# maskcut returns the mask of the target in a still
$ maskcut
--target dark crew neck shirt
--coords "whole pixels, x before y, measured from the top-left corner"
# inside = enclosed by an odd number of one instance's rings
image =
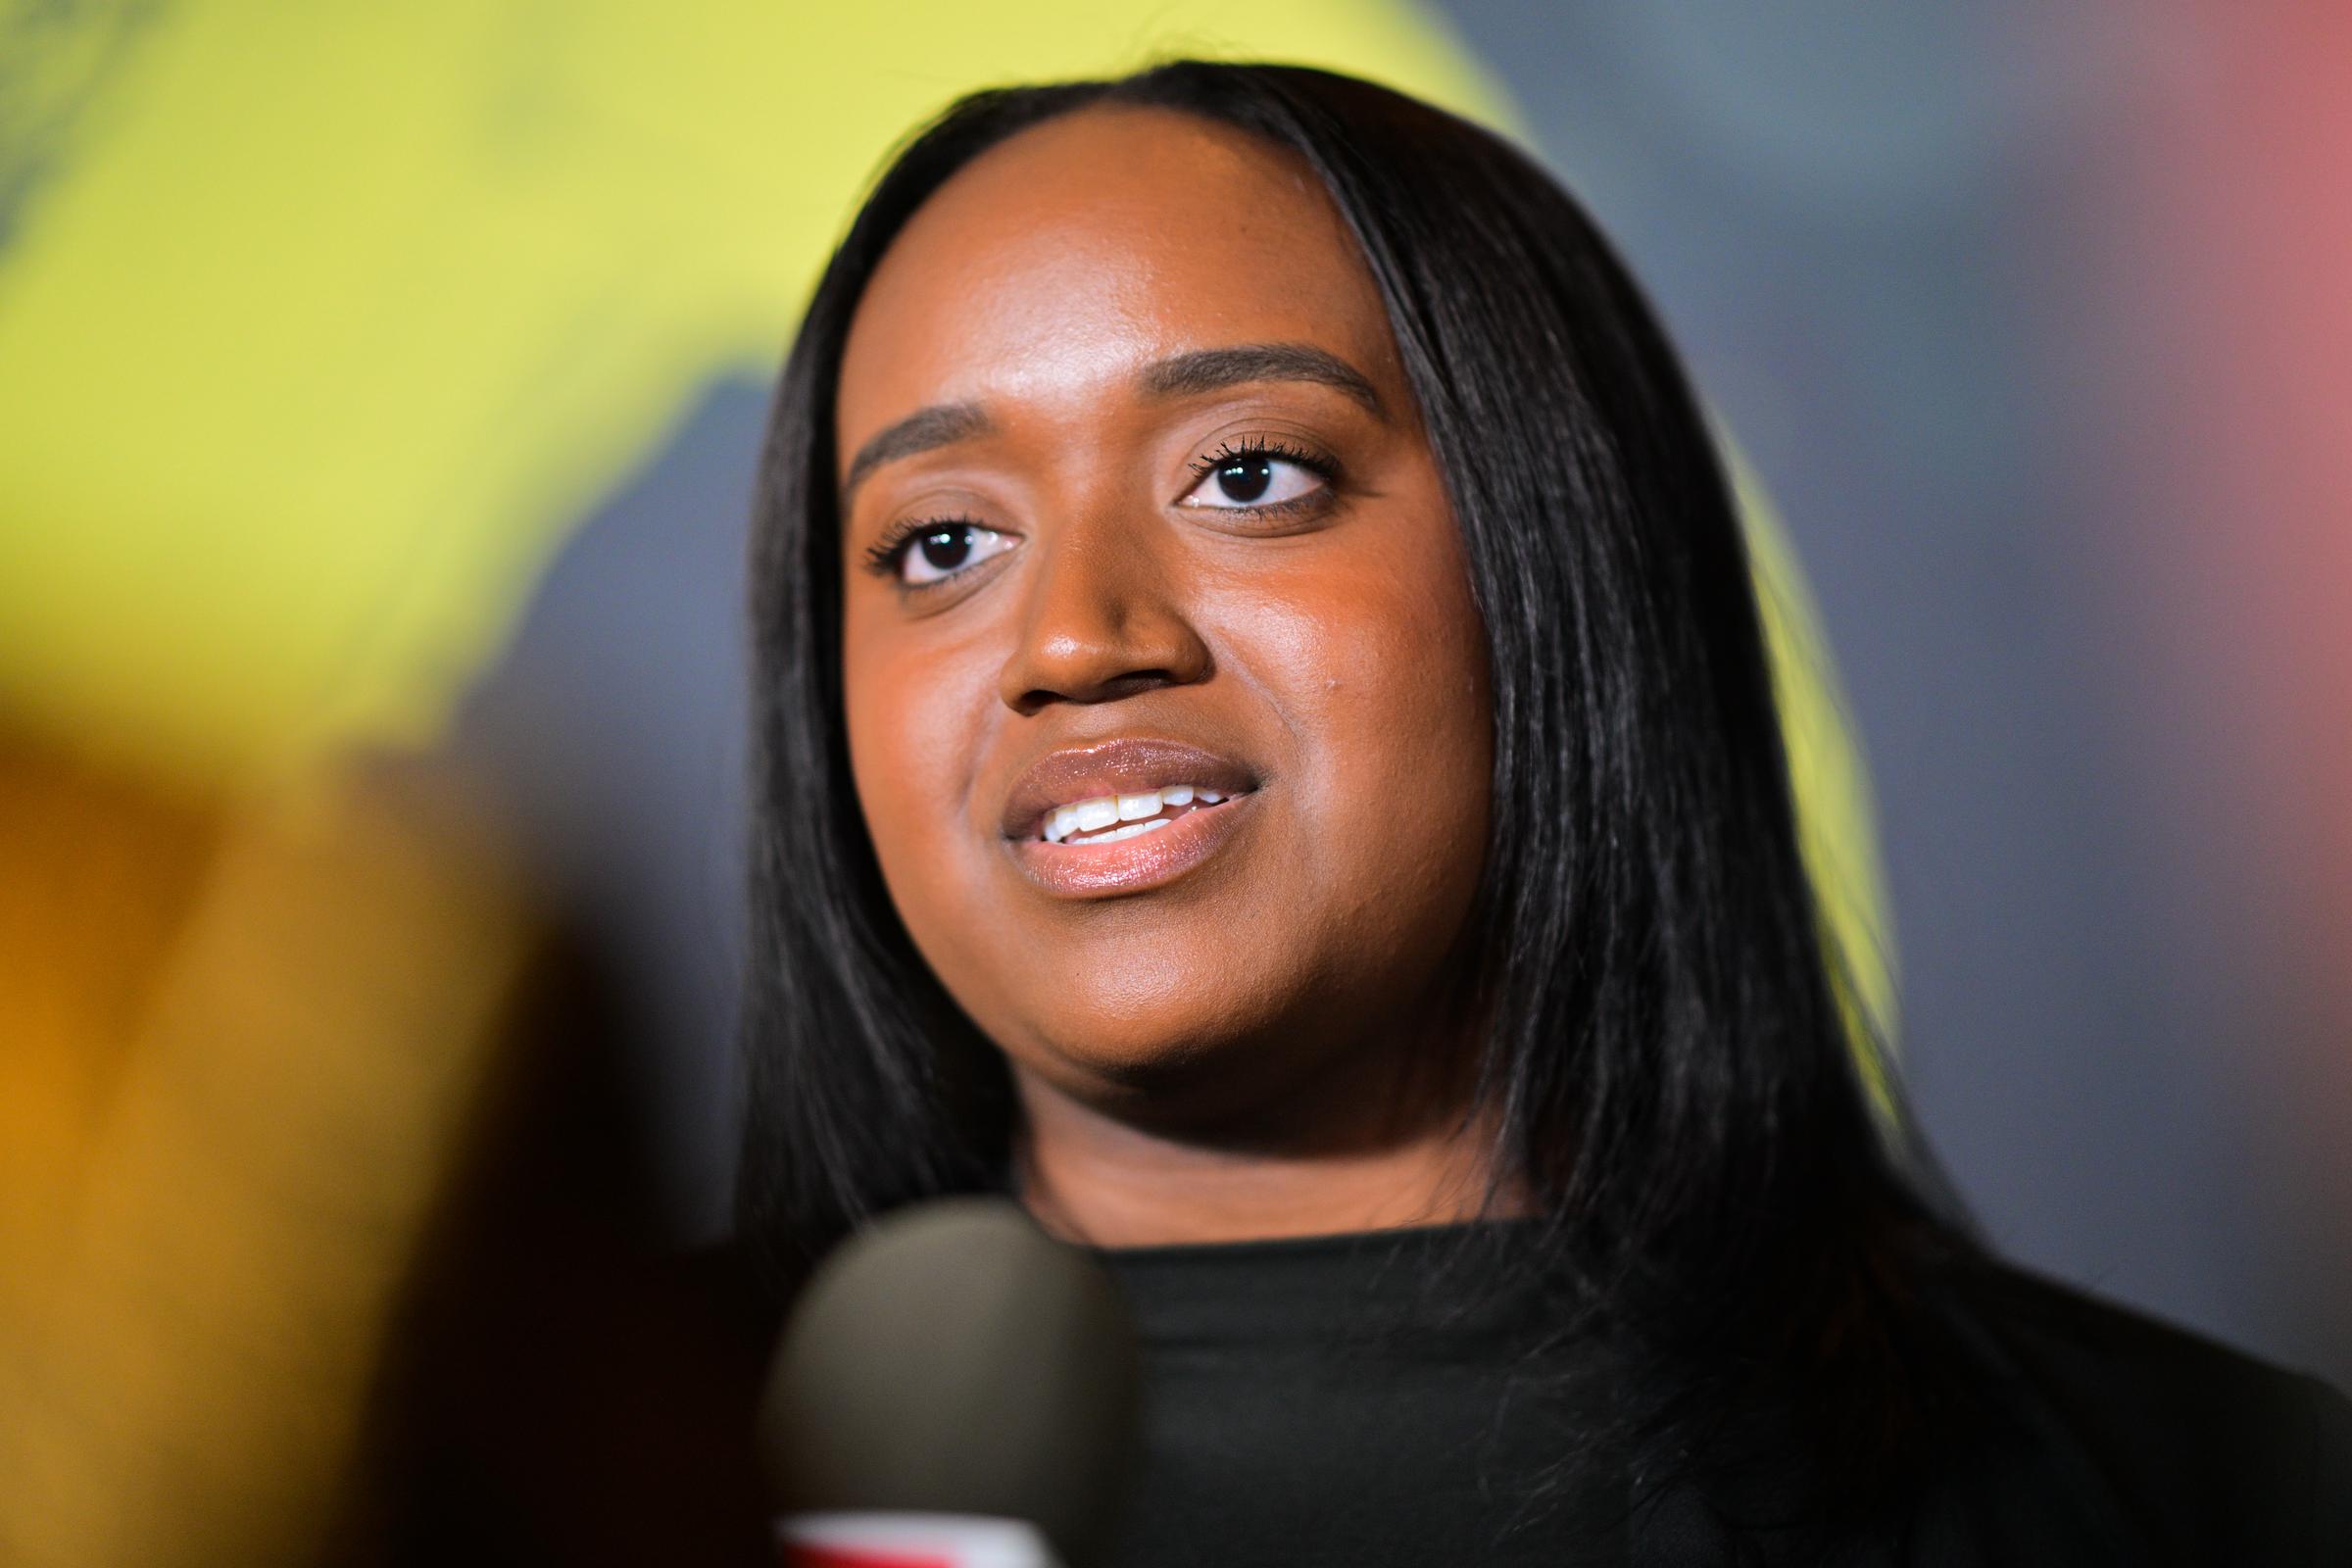
[[[1099,1252],[1134,1313],[1145,1370],[1142,1449],[1112,1562],[1118,1568],[1280,1565],[1748,1564],[1825,1560],[1814,1541],[1747,1523],[1772,1513],[1774,1480],[1734,1502],[1690,1482],[1633,1506],[1631,1490],[1599,1460],[1575,1458],[1614,1373],[1612,1358],[1555,1335],[1565,1317],[1534,1285],[1495,1291],[1504,1255],[1528,1228],[1502,1225]],[[1982,1395],[1982,1412],[1938,1450],[1932,1474],[1900,1511],[1848,1536],[1832,1561],[1895,1565],[2269,1563],[2352,1568],[2352,1405],[2323,1385],[2018,1271],[1984,1263],[1932,1285],[1962,1377]],[[1774,1456],[1783,1495],[1804,1495],[1809,1456],[1798,1446]]]
[[[1484,1278],[1519,1227],[1504,1223],[1471,1235],[1461,1226],[1279,1241],[1103,1250],[1100,1255],[1132,1308],[1144,1368],[1143,1442],[1115,1562],[1122,1568],[1182,1564],[1370,1565],[1474,1562],[1501,1567],[1560,1561],[1558,1544],[1586,1524],[1591,1500],[1577,1495],[1560,1464],[1577,1435],[1578,1405],[1594,1370],[1573,1348],[1546,1348],[1555,1320],[1532,1287],[1496,1293]]]

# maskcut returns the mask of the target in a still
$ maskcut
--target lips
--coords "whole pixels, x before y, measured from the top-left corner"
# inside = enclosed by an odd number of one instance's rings
[[[1056,808],[1182,786],[1204,789],[1231,801],[1253,791],[1259,782],[1251,769],[1234,760],[1187,743],[1155,738],[1125,738],[1047,754],[1020,775],[1008,795],[1002,825],[1004,837],[1016,841],[1042,839],[1048,812]]]
[[[1205,859],[1254,815],[1260,781],[1248,765],[1187,743],[1132,737],[1051,754],[1035,762],[1015,783],[1003,817],[1006,848],[1027,879],[1055,898],[1092,899],[1140,892],[1167,883]]]

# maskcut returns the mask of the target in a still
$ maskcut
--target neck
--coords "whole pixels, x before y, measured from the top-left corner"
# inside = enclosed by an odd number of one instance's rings
[[[1310,1236],[1446,1223],[1524,1212],[1525,1204],[1494,1193],[1493,1130],[1444,1098],[1378,1096],[1349,1114],[1328,1094],[1298,1096],[1313,1112],[1289,1128],[1280,1117],[1247,1137],[1218,1137],[1192,1129],[1174,1133],[1077,1098],[1022,1072],[1018,1075],[1025,1126],[1018,1161],[1022,1201],[1048,1230],[1068,1240],[1101,1247],[1139,1247]]]

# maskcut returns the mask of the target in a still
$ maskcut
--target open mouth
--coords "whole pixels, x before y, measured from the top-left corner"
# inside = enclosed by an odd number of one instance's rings
[[[1044,843],[1070,846],[1111,844],[1165,828],[1186,814],[1224,803],[1225,793],[1205,786],[1180,784],[1138,792],[1104,796],[1054,808],[1045,813],[1039,835]]]
[[[1208,859],[1244,830],[1263,781],[1256,770],[1229,756],[1167,738],[1122,737],[1041,756],[1013,784],[1004,807],[1003,831],[1014,862],[1037,887],[1055,897],[1088,899],[1137,893],[1165,885]]]

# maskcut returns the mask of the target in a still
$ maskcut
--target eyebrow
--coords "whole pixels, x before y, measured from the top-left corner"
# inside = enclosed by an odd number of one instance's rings
[[[1259,381],[1301,381],[1332,387],[1385,420],[1388,415],[1370,379],[1338,356],[1306,344],[1265,343],[1194,351],[1157,362],[1141,371],[1138,382],[1145,395],[1162,400],[1190,397]],[[994,432],[996,426],[982,407],[969,402],[926,407],[885,427],[858,449],[841,485],[841,503],[845,508],[862,481],[881,465]]]
[[[992,432],[995,427],[983,409],[971,403],[926,407],[886,427],[859,447],[849,467],[840,491],[844,506],[862,481],[881,465]]]
[[[1302,381],[1330,386],[1358,403],[1378,418],[1388,417],[1371,380],[1337,355],[1305,344],[1268,343],[1202,350],[1179,355],[1148,367],[1139,379],[1146,394],[1165,398],[1193,396],[1252,382],[1276,380]]]

